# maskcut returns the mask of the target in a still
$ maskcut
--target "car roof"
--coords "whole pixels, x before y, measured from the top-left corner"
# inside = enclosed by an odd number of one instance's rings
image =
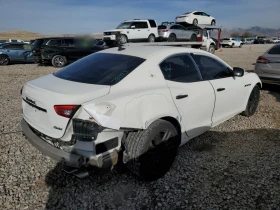
[[[201,50],[192,48],[187,48],[168,46],[133,46],[133,43],[132,45],[122,46],[123,50],[118,51],[118,47],[111,48],[97,52],[98,53],[109,53],[118,54],[129,55],[144,58],[142,59],[147,59],[153,55],[157,53],[164,52],[177,53],[175,52],[182,53],[180,52],[189,53],[193,52],[193,53],[197,52],[201,52]]]

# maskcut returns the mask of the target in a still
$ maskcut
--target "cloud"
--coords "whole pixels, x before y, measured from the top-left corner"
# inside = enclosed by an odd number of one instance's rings
[[[237,0],[233,1],[213,0],[153,0],[141,0],[133,1],[129,0],[117,1],[110,0],[97,2],[88,0],[79,1],[77,0],[50,0],[46,1],[26,0],[17,1],[11,0],[9,1],[1,1],[0,14],[0,18],[3,22],[0,25],[0,30],[27,30],[46,34],[89,33],[101,32],[108,29],[114,28],[122,21],[127,19],[142,18],[151,18],[156,19],[158,23],[165,21],[174,21],[176,16],[188,11],[199,10],[204,11],[217,18],[217,24],[227,28],[234,27],[248,27],[257,25],[263,27],[280,28],[280,24],[276,25],[273,20],[278,20],[280,16],[279,10],[280,4],[280,0],[270,0],[268,4],[261,0]]]

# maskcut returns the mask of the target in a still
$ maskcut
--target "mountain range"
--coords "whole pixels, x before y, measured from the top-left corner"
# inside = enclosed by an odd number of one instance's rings
[[[246,29],[242,28],[223,29],[222,30],[222,37],[229,37],[231,34],[236,33],[237,33],[241,35],[245,33],[245,32],[249,32],[252,35],[262,36],[273,37],[280,37],[280,27],[279,29],[267,28],[258,26],[254,26]]]

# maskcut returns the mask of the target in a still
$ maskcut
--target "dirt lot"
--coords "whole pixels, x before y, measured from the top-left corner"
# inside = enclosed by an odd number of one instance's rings
[[[251,118],[237,116],[203,135],[195,139],[180,149],[178,156],[171,170],[164,178],[152,183],[144,183],[139,181],[132,175],[121,167],[117,167],[112,171],[96,173],[86,180],[79,180],[60,171],[61,166],[36,150],[20,133],[0,135],[0,209],[139,209],[243,209],[280,209],[280,92],[279,87],[265,85],[261,95],[261,101],[257,113]],[[12,65],[5,67],[0,67],[0,133],[12,131],[20,131],[19,122],[21,118],[21,110],[20,89],[26,81],[51,73],[58,69],[43,66],[32,65]],[[243,67],[247,70],[253,70],[255,59],[271,45],[252,45],[241,48],[225,49],[221,52],[217,51],[216,54],[233,66]]]

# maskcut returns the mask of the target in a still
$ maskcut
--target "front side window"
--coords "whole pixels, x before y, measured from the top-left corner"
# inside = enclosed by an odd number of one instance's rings
[[[160,68],[163,74],[165,79],[171,81],[184,83],[197,82],[201,80],[199,73],[195,66],[195,65],[192,60],[188,55],[176,55],[165,59],[164,61],[160,63]]]
[[[113,85],[118,83],[140,65],[145,61],[145,59],[138,57],[127,55],[116,54],[106,53],[94,53],[75,62],[55,73],[53,75],[59,78],[75,82],[99,85]]]
[[[233,76],[232,75],[232,71],[226,66],[217,60],[208,56],[204,55],[195,54],[191,54],[194,59],[201,73],[204,80],[208,80],[219,79],[229,77]]]
[[[119,24],[116,29],[129,29],[131,27],[132,23],[133,22],[124,22],[120,24]]]

